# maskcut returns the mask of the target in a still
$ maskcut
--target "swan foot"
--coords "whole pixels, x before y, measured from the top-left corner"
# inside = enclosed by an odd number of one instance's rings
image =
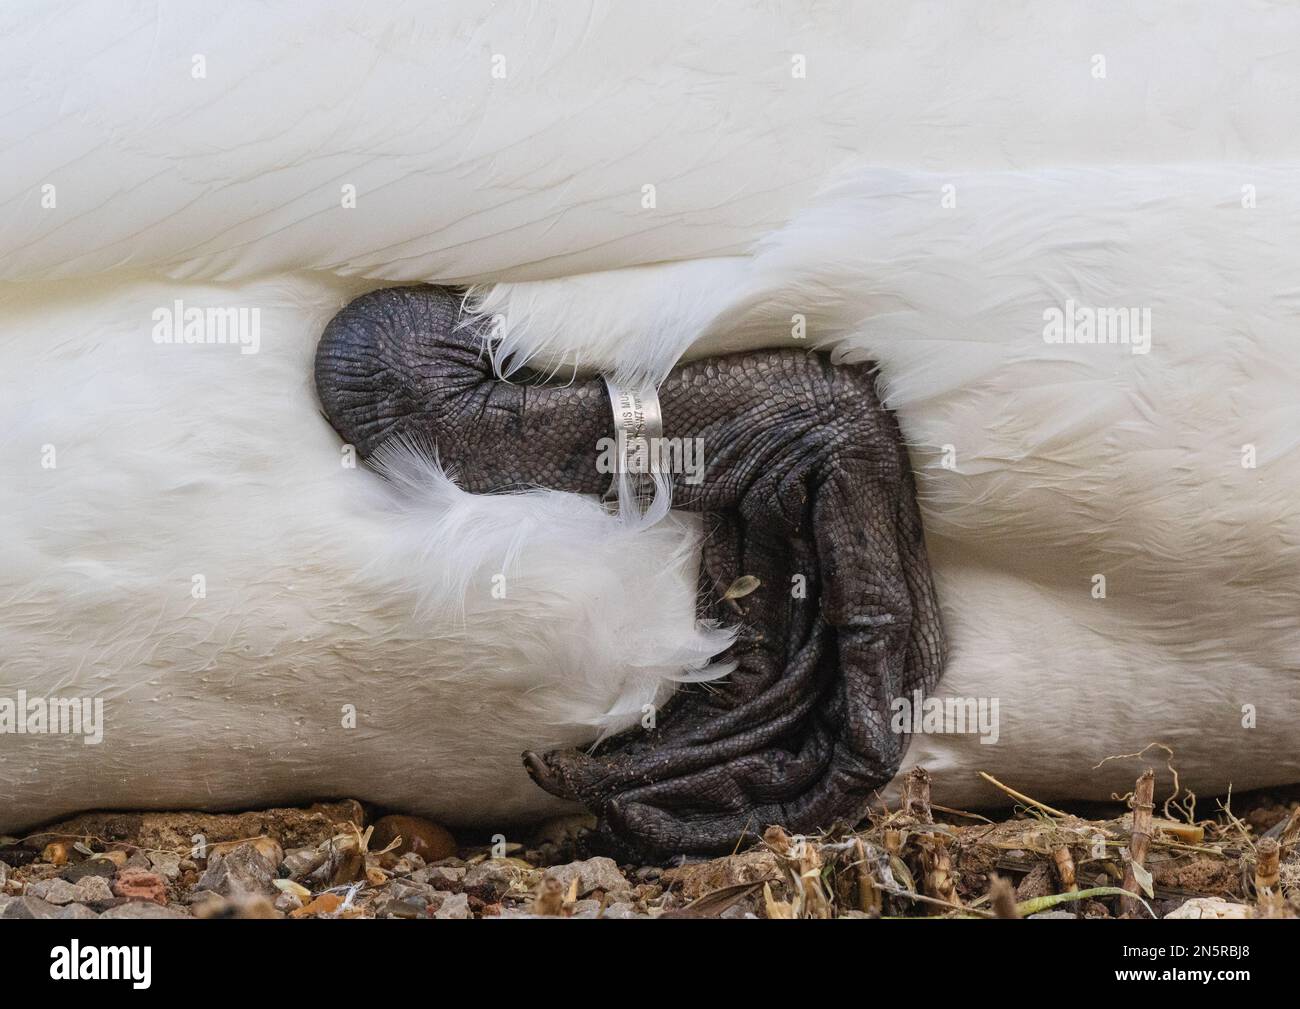
[[[802,834],[862,818],[876,789],[897,773],[909,738],[889,724],[893,700],[935,687],[943,665],[944,644],[909,463],[895,419],[880,405],[868,366],[834,366],[824,354],[778,349],[687,363],[673,370],[660,389],[665,437],[700,438],[706,458],[702,481],[673,478],[673,507],[707,513],[700,576],[700,618],[738,626],[735,643],[723,658],[736,666],[724,681],[681,687],[649,729],[629,729],[589,751],[526,752],[523,764],[539,787],[590,807],[614,850],[645,857],[724,852],[773,823]],[[415,432],[432,441],[468,490],[491,491],[529,483],[600,494],[607,478],[596,471],[597,441],[613,434],[610,410],[600,380],[556,386],[509,385],[493,378],[474,327],[458,326],[445,289],[413,288],[364,295],[331,322],[317,355],[317,384],[331,423],[366,454],[391,434]]]

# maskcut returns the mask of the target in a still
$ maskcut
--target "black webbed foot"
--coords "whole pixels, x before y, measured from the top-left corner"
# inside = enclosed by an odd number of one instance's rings
[[[630,729],[589,752],[574,750],[524,754],[527,770],[546,791],[585,803],[622,851],[654,856],[731,851],[744,833],[757,837],[772,822],[804,833],[862,817],[874,791],[897,772],[908,738],[890,729],[890,702],[936,685],[945,650],[908,459],[894,417],[881,407],[867,366],[836,367],[822,354],[785,350],[753,352],[686,364],[674,370],[660,388],[665,437],[701,438],[706,461],[702,483],[673,479],[673,507],[706,512],[709,524],[701,564],[701,616],[739,627],[727,658],[736,665],[725,681],[682,688],[659,715],[654,730]],[[467,342],[478,337],[444,323],[446,291],[425,288],[371,294],[346,308],[322,340],[317,372],[323,403],[331,411],[331,360],[365,360],[371,354],[350,344],[361,339],[415,348],[422,357],[419,417],[398,419],[404,425],[424,423],[445,462],[449,458],[471,490],[492,490],[525,482],[593,493],[608,479],[595,471],[596,439],[612,435],[612,420],[600,380],[527,390],[495,381],[489,370],[467,376]],[[395,326],[378,335],[363,302],[379,295],[411,300]],[[365,397],[365,376],[349,372],[352,417]],[[759,587],[737,599],[724,598],[740,576],[756,577]],[[349,418],[330,418],[346,439]]]

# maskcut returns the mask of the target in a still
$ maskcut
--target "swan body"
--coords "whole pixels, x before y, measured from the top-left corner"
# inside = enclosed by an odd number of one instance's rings
[[[1294,8],[1260,3],[1243,19],[1209,4],[1156,18],[1038,4],[987,14],[885,5],[862,14],[818,7],[787,15],[741,3],[679,17],[612,6],[538,12],[468,4],[432,15],[333,4],[318,17],[238,8],[221,16],[73,4],[6,12],[0,244],[0,505],[10,533],[0,544],[0,695],[102,698],[104,740],[0,733],[0,831],[16,831],[82,808],[245,807],[347,794],[458,825],[497,829],[569,807],[533,786],[518,760],[522,750],[579,745],[634,723],[685,679],[705,677],[728,635],[694,622],[699,522],[676,512],[648,529],[627,524],[578,494],[472,496],[417,459],[388,482],[350,461],[320,414],[310,379],[313,348],[328,318],[359,292],[406,281],[472,284],[469,308],[498,318],[498,355],[538,366],[661,378],[676,360],[802,341],[879,364],[881,389],[910,446],[950,652],[939,695],[998,700],[998,742],[972,734],[916,734],[905,759],[934,771],[936,801],[973,806],[996,798],[974,773],[982,769],[1041,799],[1103,798],[1132,780],[1132,763],[1098,761],[1160,742],[1172,748],[1182,779],[1203,794],[1300,780],[1292,739],[1300,715],[1296,431],[1300,145],[1291,122],[1300,76],[1273,43],[1300,25]],[[154,313],[179,301],[194,309],[258,309],[258,347],[155,342]],[[1150,346],[1050,342],[1044,313],[1067,306],[1150,311]]]

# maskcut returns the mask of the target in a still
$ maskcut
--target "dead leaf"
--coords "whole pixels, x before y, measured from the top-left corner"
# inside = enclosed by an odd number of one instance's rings
[[[1142,890],[1148,898],[1154,899],[1153,884],[1151,872],[1143,865],[1134,860],[1130,864],[1134,877]]]
[[[684,907],[661,915],[662,918],[716,918],[729,908],[733,906],[763,887],[770,900],[770,890],[767,879],[723,887],[703,895]]]
[[[320,895],[306,905],[289,913],[291,918],[302,918],[313,915],[334,913],[341,905],[344,899],[339,894],[326,892]]]
[[[765,882],[763,886],[763,891],[766,917],[770,920],[794,920],[797,916],[793,903],[775,900],[772,895],[769,884]]]

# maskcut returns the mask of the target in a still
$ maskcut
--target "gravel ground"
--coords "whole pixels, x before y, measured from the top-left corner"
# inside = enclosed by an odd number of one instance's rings
[[[1300,907],[1300,803],[1284,795],[1258,795],[1218,810],[1212,819],[1156,817],[1146,828],[1148,842],[1136,873],[1129,873],[1135,830],[1131,812],[1087,819],[1027,803],[1001,820],[929,808],[927,780],[918,779],[900,810],[882,811],[860,827],[804,840],[773,826],[745,850],[724,858],[688,860],[672,865],[624,865],[584,851],[588,817],[576,816],[549,821],[520,842],[467,847],[435,823],[409,816],[373,816],[354,800],[235,814],[90,812],[22,838],[0,838],[0,918],[407,918],[884,917],[934,915],[994,917],[1294,917]]]

